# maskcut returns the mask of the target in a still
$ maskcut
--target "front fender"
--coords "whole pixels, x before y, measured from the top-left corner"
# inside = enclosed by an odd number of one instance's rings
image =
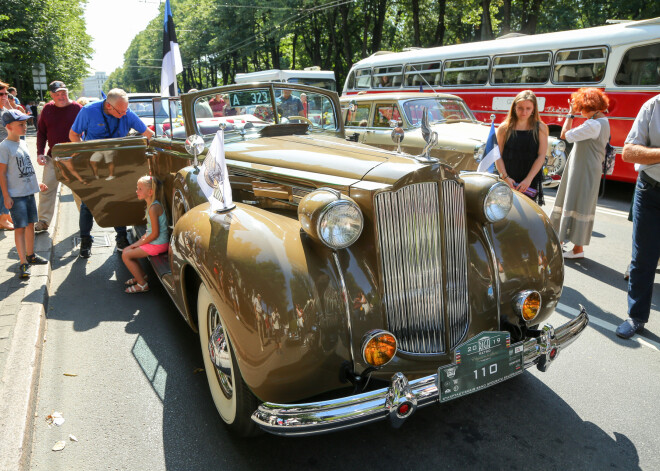
[[[502,319],[512,324],[522,327],[526,324],[519,315],[515,313],[512,301],[519,292],[525,290],[536,290],[541,294],[542,304],[539,315],[531,321],[527,322],[528,326],[539,324],[548,318],[555,309],[561,295],[564,276],[564,268],[561,244],[548,218],[540,207],[524,195],[514,191],[513,206],[507,218],[489,227],[490,237],[495,255],[500,288],[500,307]]]
[[[339,374],[342,363],[350,359],[350,347],[340,281],[330,252],[308,238],[302,231],[297,219],[287,214],[278,214],[240,203],[232,211],[222,214],[210,212],[208,203],[191,209],[179,218],[172,236],[172,256],[175,278],[183,290],[186,266],[194,268],[211,293],[232,342],[242,376],[255,395],[264,401],[294,401],[344,386],[340,381]]]

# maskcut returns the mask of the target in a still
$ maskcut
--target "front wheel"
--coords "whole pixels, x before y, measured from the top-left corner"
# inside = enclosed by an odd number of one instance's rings
[[[198,323],[201,348],[208,383],[217,410],[231,432],[238,436],[246,437],[260,434],[260,429],[251,419],[252,413],[257,409],[259,402],[245,383],[238,367],[230,340],[224,327],[218,310],[206,286],[202,283],[199,288],[197,305]]]

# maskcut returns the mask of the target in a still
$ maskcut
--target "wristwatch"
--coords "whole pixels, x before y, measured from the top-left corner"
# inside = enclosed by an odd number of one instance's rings
[[[569,114],[565,116],[567,117],[565,118],[570,119],[568,118],[572,119],[575,118],[575,115]]]

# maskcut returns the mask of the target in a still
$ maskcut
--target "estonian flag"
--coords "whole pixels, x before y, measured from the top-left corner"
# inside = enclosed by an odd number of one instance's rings
[[[497,142],[495,128],[494,123],[491,123],[491,127],[486,144],[483,158],[479,164],[477,171],[482,172],[488,171],[493,172],[490,168],[494,166],[495,161],[501,158],[499,148]]]
[[[175,31],[169,0],[166,0],[165,7],[163,41],[163,53],[161,83],[161,96],[165,97],[169,96],[173,97],[178,95],[177,81],[176,76],[183,71],[181,57]]]

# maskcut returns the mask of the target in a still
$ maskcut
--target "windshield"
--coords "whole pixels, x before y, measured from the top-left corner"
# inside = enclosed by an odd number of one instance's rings
[[[129,99],[129,108],[134,112],[141,118],[147,117],[148,118],[153,118],[153,104],[151,98],[145,98],[143,99]]]
[[[474,121],[475,119],[471,112],[462,100],[442,98],[425,98],[405,101],[403,105],[403,109],[407,119],[414,126],[420,126],[423,113],[423,108],[428,108],[429,120],[430,124],[445,122],[445,121],[462,120]]]
[[[201,96],[195,101],[194,108],[195,119],[201,135],[211,135],[216,133],[222,123],[226,125],[225,131],[257,131],[272,124],[303,123],[308,125],[310,131],[327,130],[335,131],[337,127],[336,112],[330,97],[323,94],[279,87],[275,89],[276,97],[272,97],[269,88],[254,88],[240,89]]]

